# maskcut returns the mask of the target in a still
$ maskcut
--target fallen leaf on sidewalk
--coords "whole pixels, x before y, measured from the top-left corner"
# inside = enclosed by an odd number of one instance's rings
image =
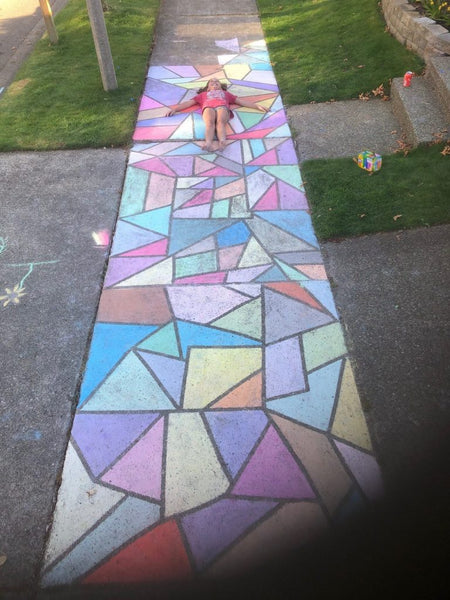
[[[400,146],[396,149],[394,153],[398,153],[403,152],[404,156],[406,157],[411,149],[411,145],[404,140],[405,139],[400,139],[395,142]]]
[[[4,565],[7,560],[7,556],[5,555],[0,555],[0,567]]]
[[[372,90],[372,94],[375,96],[379,96],[383,97],[385,95],[384,88],[383,84],[380,84],[378,87]]]
[[[402,218],[402,216],[400,213],[399,215],[395,215],[393,218],[394,221],[398,220],[401,216]]]

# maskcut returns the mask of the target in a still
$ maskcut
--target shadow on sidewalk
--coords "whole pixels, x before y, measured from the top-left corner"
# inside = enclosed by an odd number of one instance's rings
[[[438,599],[447,597],[448,513],[450,490],[447,476],[449,464],[447,459],[437,462],[435,449],[430,448],[420,467],[401,488],[393,491],[386,501],[369,512],[354,516],[339,527],[315,542],[279,558],[277,562],[240,576],[219,581],[187,583],[168,585],[84,586],[42,591],[37,595],[38,600],[62,599],[67,600],[100,600],[218,598],[299,598],[303,599],[342,598],[394,598],[407,593],[409,598],[429,598]],[[450,456],[450,445],[445,439],[435,439],[439,456]]]

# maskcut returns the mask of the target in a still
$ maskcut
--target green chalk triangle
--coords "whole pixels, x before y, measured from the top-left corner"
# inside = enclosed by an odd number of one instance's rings
[[[175,324],[171,322],[159,329],[154,333],[149,336],[138,346],[140,350],[145,350],[179,358],[180,356],[176,331]]]
[[[239,307],[225,316],[213,321],[211,325],[247,336],[261,341],[262,337],[261,299],[258,298],[248,303]]]

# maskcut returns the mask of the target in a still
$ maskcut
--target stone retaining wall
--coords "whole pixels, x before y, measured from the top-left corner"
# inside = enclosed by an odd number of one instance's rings
[[[425,60],[430,56],[437,55],[450,55],[450,32],[430,18],[422,16],[407,0],[381,0],[382,7],[385,19],[390,32],[404,45],[409,49],[415,52]]]

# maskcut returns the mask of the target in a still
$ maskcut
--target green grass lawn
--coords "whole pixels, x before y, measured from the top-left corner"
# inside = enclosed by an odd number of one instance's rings
[[[401,229],[428,226],[450,222],[449,181],[449,156],[442,155],[444,143],[416,148],[406,155],[396,154],[383,157],[382,167],[378,172],[371,174],[358,167],[351,158],[326,160],[324,161],[314,160],[303,162],[302,173],[308,198],[312,209],[312,217],[315,230],[319,239],[332,239],[383,231],[393,231]]]
[[[118,90],[104,92],[102,83],[85,0],[71,0],[67,6],[54,18],[59,38],[58,44],[52,46],[46,36],[38,43],[32,54],[20,70],[14,82],[0,99],[0,151],[23,150],[47,150],[54,149],[127,145],[131,140],[150,53],[154,26],[159,6],[159,0],[108,0],[105,18],[118,84]]]
[[[257,0],[264,32],[273,66],[285,105],[290,105],[356,98],[383,85],[385,93],[389,94],[391,78],[402,76],[408,70],[421,74],[424,64],[421,59],[409,51],[387,32],[378,0],[282,0],[275,2],[268,0]],[[406,156],[399,154],[383,157],[383,167],[379,173],[371,175],[361,169],[350,159],[308,161],[302,164],[302,172],[317,234],[322,240],[450,222],[448,182],[450,169],[450,157],[441,155],[444,144],[415,149]]]
[[[424,67],[423,62],[418,56],[407,50],[385,30],[385,25],[378,0],[341,0],[257,0],[262,25],[276,77],[282,93],[284,104],[290,105],[356,98],[362,93],[369,92],[382,84],[388,92],[390,78],[402,76],[408,70],[420,73]]]

